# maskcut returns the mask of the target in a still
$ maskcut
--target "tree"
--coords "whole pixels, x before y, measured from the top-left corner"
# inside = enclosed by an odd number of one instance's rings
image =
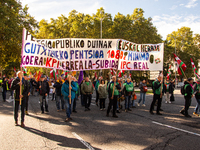
[[[26,6],[23,8],[20,2],[19,2],[15,0],[2,0],[4,1],[0,1],[0,50],[1,57],[0,66],[0,70],[7,70],[7,71],[3,73],[8,73],[8,70],[12,70],[14,67],[19,68],[20,63],[21,59],[19,59],[21,55],[21,47],[22,35],[22,31],[24,27],[30,31],[35,28],[37,27],[37,23],[35,19],[28,14],[28,7]]]
[[[193,31],[188,27],[183,27],[175,31],[174,30],[171,34],[167,35],[167,38],[165,42],[165,49],[167,46],[167,53],[165,50],[165,58],[167,58],[169,59],[164,61],[167,63],[168,63],[173,60],[173,54],[176,47],[176,53],[179,58],[185,63],[187,67],[186,72],[186,76],[189,77],[194,76],[191,64],[190,58],[191,56],[193,60],[196,66],[197,66],[199,57],[199,50],[198,46],[199,46],[197,41],[198,39],[198,35],[195,36],[197,37],[193,37]],[[180,77],[183,78],[183,76]],[[196,41],[196,45],[195,43]]]

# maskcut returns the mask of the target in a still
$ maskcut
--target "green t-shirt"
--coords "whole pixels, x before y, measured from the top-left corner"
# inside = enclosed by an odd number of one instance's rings
[[[129,85],[127,82],[124,86],[125,86],[127,92],[133,92],[134,91],[134,87],[132,81]]]
[[[117,88],[115,86],[114,95],[119,95],[119,92]],[[113,91],[114,83],[110,83],[110,89],[112,93]],[[120,84],[116,82],[116,85]]]

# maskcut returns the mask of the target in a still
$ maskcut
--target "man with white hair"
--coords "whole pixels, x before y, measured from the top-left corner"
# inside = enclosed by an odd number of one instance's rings
[[[158,115],[162,115],[160,112],[161,102],[162,102],[163,86],[163,79],[161,75],[159,75],[156,81],[154,81],[152,86],[153,88],[153,94],[154,92],[153,100],[151,104],[150,111],[151,114],[155,114],[153,112],[154,108],[154,106],[157,99],[158,101],[157,108],[157,112],[156,114]],[[162,88],[162,92],[161,90]]]
[[[14,113],[15,125],[18,126],[18,113],[20,101],[20,97],[21,99],[21,127],[25,127],[24,122],[24,118],[25,114],[24,112],[26,101],[25,97],[27,96],[27,93],[30,94],[29,92],[29,88],[27,87],[29,87],[28,82],[27,83],[24,79],[24,77],[21,82],[20,79],[21,77],[22,79],[23,75],[22,72],[18,71],[17,74],[17,78],[14,79],[12,83],[11,90],[15,90],[15,98]],[[22,89],[22,96],[20,93],[20,85]]]

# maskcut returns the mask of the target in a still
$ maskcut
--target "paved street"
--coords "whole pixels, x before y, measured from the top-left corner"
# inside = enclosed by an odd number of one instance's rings
[[[44,150],[55,149],[93,149],[113,150],[117,149],[122,150],[144,149],[147,150],[151,149],[160,150],[164,149],[169,150],[196,150],[200,148],[200,118],[192,115],[196,102],[196,101],[193,97],[192,104],[189,110],[189,114],[191,114],[193,118],[186,118],[179,113],[179,111],[182,107],[184,103],[183,95],[177,94],[175,96],[176,101],[171,104],[166,104],[162,102],[163,116],[151,115],[149,111],[150,104],[152,100],[152,95],[147,95],[146,102],[146,107],[142,107],[142,106],[135,108],[130,112],[125,113],[123,109],[120,114],[117,114],[119,118],[106,117],[106,111],[100,111],[98,107],[95,104],[95,93],[93,96],[91,108],[91,111],[84,112],[84,108],[80,104],[80,99],[77,103],[77,109],[78,113],[73,113],[72,115],[73,121],[68,123],[64,122],[66,116],[65,112],[57,112],[56,110],[55,101],[49,101],[49,114],[41,114],[38,101],[38,97],[30,96],[29,103],[29,116],[25,116],[25,123],[26,127],[22,128],[14,125],[13,108],[13,103],[3,102],[1,93],[0,96],[0,134],[0,149],[4,150],[23,149],[40,149]]]

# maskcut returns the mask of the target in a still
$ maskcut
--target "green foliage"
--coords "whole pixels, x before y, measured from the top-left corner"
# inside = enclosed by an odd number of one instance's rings
[[[165,75],[170,64],[172,64],[172,62],[174,59],[173,53],[175,53],[175,47],[176,49],[176,53],[179,58],[185,63],[187,67],[186,72],[185,72],[187,77],[194,77],[194,75],[190,59],[190,57],[192,58],[194,62],[196,67],[198,66],[198,60],[200,55],[199,52],[200,52],[199,45],[200,39],[198,34],[193,37],[193,33],[189,27],[183,27],[175,31],[174,30],[171,34],[167,35],[167,40],[166,38],[165,44],[164,69],[164,73]],[[185,76],[181,76],[178,78],[182,78]]]
[[[15,0],[4,0],[0,1],[0,52],[1,56],[0,67],[0,71],[4,69],[8,71],[2,73],[4,74],[8,74],[9,70],[13,70],[14,66],[18,69],[20,64],[21,58],[20,60],[21,54],[21,49],[22,33],[23,27],[24,27],[30,31],[36,27],[37,27],[37,23],[35,19],[28,14],[28,7],[26,6],[23,8],[20,2],[19,2]]]
[[[13,70],[14,65],[19,70],[20,60],[21,46],[22,28],[24,27],[30,31],[36,38],[45,39],[68,38],[100,38],[100,33],[101,23],[102,21],[102,38],[109,38],[124,39],[138,44],[149,43],[162,43],[161,35],[158,34],[155,25],[153,27],[152,18],[144,18],[144,10],[140,8],[135,8],[132,14],[125,15],[118,13],[113,17],[102,8],[98,9],[96,13],[92,15],[77,12],[76,10],[72,10],[67,17],[61,14],[58,18],[51,18],[49,22],[43,18],[38,24],[35,19],[28,14],[28,8],[26,5],[23,9],[21,3],[14,0],[4,0],[0,2],[0,54],[1,52],[0,70],[4,69]],[[166,41],[164,41],[165,45],[164,60],[164,74],[165,76],[170,65],[173,65],[173,54],[176,46],[177,56],[187,65],[186,76],[193,76],[193,73],[189,57],[191,56],[197,68],[200,45],[200,37],[199,33],[194,36],[190,28],[186,27],[182,27],[168,35]],[[131,71],[132,79],[138,82],[142,79],[148,79],[150,73],[146,71]],[[28,67],[29,72],[40,71],[46,74],[49,74],[49,69],[31,68]],[[95,71],[86,71],[85,73],[92,77]],[[104,79],[106,77],[109,70],[103,72]],[[98,70],[96,74],[100,74]]]

